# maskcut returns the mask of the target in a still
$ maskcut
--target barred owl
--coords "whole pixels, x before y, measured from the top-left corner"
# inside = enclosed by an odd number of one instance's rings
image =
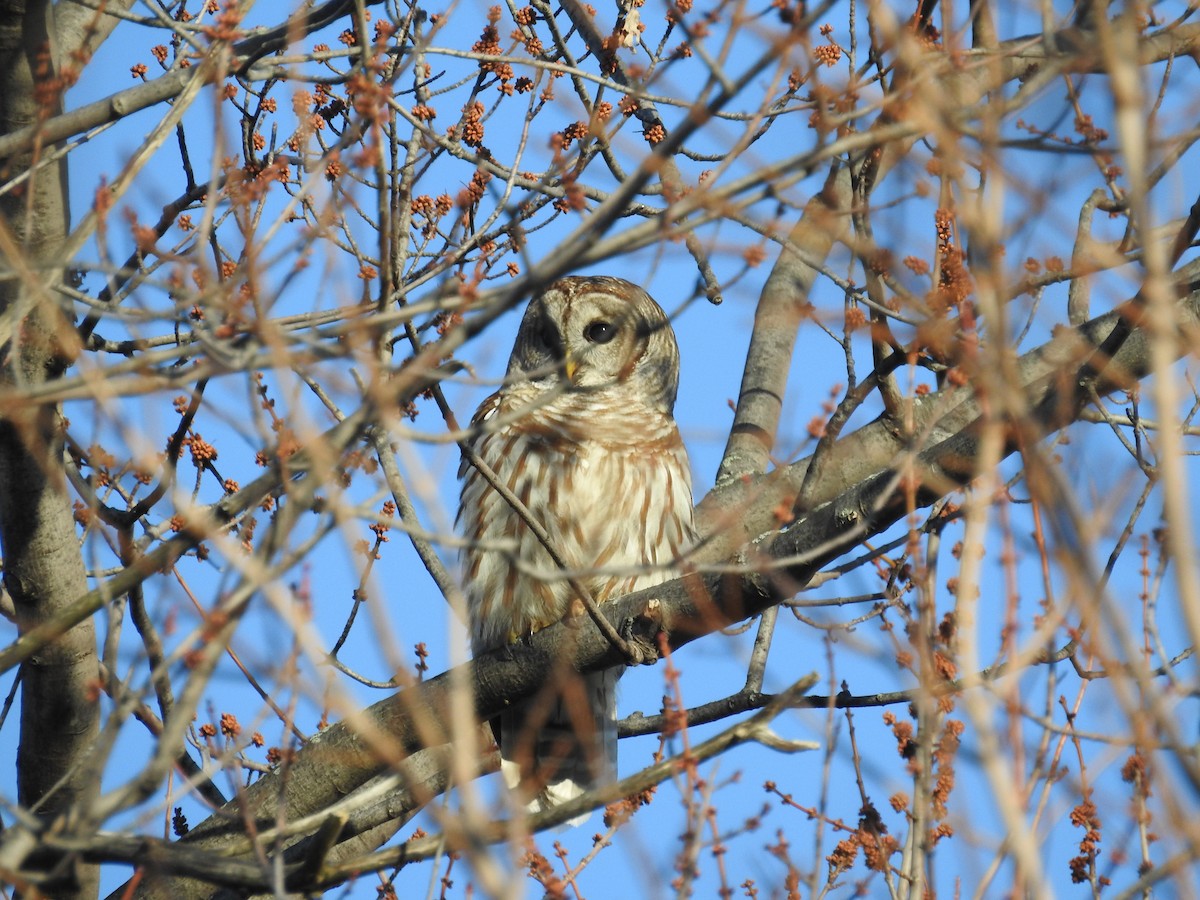
[[[521,322],[503,388],[484,401],[474,417],[469,446],[544,528],[568,572],[558,567],[515,509],[464,458],[458,522],[467,540],[463,555],[464,580],[474,652],[489,651],[561,620],[575,599],[567,575],[581,581],[598,603],[675,578],[681,555],[693,541],[693,510],[689,464],[673,415],[680,359],[674,334],[665,313],[643,289],[620,278],[599,276],[563,278],[532,299]],[[493,726],[501,746],[504,779],[534,811],[560,803],[616,775],[616,686],[622,667],[560,679],[522,708],[506,711]]]

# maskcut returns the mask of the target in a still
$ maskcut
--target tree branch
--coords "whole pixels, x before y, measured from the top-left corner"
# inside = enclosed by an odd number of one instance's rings
[[[43,122],[14,130],[0,137],[0,159],[9,158],[25,150],[37,139],[44,145],[49,145],[86,131],[120,120],[131,114],[175,97],[196,77],[202,77],[202,67],[176,68],[149,82],[117,92],[105,98],[52,117]],[[281,50],[353,11],[354,0],[328,0],[321,6],[299,12],[280,25],[256,32],[234,45],[233,52],[239,71],[247,69],[258,59]],[[87,12],[80,11],[72,16],[72,25]],[[383,0],[365,0],[364,6],[378,5]]]
[[[979,408],[968,388],[931,397],[923,412],[927,433],[936,439],[953,422],[957,431],[898,465],[894,451],[888,458],[891,464],[861,478],[790,525],[758,541],[754,553],[740,555],[745,571],[698,572],[605,604],[603,610],[612,622],[636,621],[642,629],[665,631],[673,649],[765,610],[791,593],[780,585],[803,585],[825,564],[908,515],[912,502],[923,508],[976,476]],[[557,669],[565,648],[570,648],[574,669],[583,672],[622,664],[620,654],[590,620],[554,626],[378,702],[353,719],[333,725],[301,750],[286,772],[286,794],[279,773],[270,774],[249,787],[235,802],[237,810],[266,829],[280,818],[288,821],[318,813],[402,758],[449,737],[439,723],[450,721],[453,691],[463,682],[474,685],[476,714],[484,721],[539,691]],[[1077,401],[1071,400],[1082,380],[1102,394],[1148,374],[1151,336],[1126,322],[1120,309],[1062,333],[1018,361],[1027,404],[1047,432],[1068,425],[1078,414]],[[226,854],[245,841],[243,820],[218,813],[192,831],[184,844]],[[1180,311],[1183,322],[1196,323],[1200,317],[1200,283],[1191,283]],[[833,456],[850,455],[867,440],[861,434],[879,429],[876,422],[841,440]],[[167,878],[145,896],[172,896],[177,885]],[[768,485],[786,478],[795,484],[797,464],[779,476],[760,479]],[[1099,358],[1106,341],[1123,331],[1123,338]],[[917,483],[902,484],[906,471]],[[340,773],[336,783],[327,776],[331,770]]]

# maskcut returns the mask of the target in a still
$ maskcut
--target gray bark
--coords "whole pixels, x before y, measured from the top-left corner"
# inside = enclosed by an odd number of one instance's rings
[[[5,409],[0,424],[0,546],[3,552],[3,578],[22,634],[50,618],[88,589],[63,471],[60,410],[52,405],[32,403]],[[88,619],[26,659],[21,672],[20,744],[17,758],[19,802],[46,827],[64,819],[77,821],[98,791],[98,782],[85,760],[98,730],[99,713],[95,693],[97,665],[94,626]],[[22,189],[0,198],[3,220],[0,307],[5,342],[0,377],[7,386],[29,387],[55,378],[70,361],[74,331],[57,306],[51,286],[61,278],[60,250],[69,226],[66,160],[38,170]],[[0,135],[31,127],[61,110],[63,41],[54,31],[52,6],[43,0],[7,3],[0,10]],[[42,876],[51,879],[41,887],[53,896],[67,898],[95,897],[98,891],[99,868],[68,857]],[[72,28],[63,36],[67,50],[93,48],[107,32],[93,12],[87,29]],[[30,169],[39,150],[36,146],[4,161],[10,176]]]

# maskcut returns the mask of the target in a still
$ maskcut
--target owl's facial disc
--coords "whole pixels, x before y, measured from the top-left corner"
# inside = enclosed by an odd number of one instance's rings
[[[584,276],[564,278],[533,299],[527,309],[510,362],[509,374],[516,380],[532,382],[542,391],[618,392],[619,397],[611,397],[609,402],[647,404],[668,413],[673,408],[677,381],[678,352],[670,325],[660,307],[637,285],[617,278]]]

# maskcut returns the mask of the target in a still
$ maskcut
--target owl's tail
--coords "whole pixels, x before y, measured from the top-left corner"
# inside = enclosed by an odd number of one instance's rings
[[[617,755],[616,688],[624,667],[572,676],[555,694],[548,692],[525,707],[508,711],[501,715],[499,733],[503,777],[508,787],[525,797],[531,813],[564,803],[592,788],[615,780]],[[587,820],[590,812],[565,823],[575,827]]]

